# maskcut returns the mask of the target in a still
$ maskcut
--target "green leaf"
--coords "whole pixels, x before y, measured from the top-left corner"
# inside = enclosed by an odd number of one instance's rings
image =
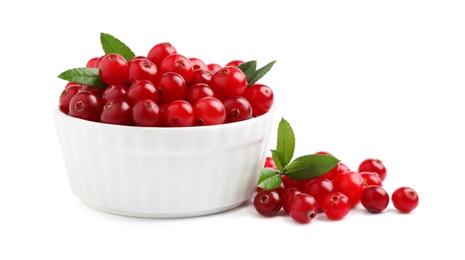
[[[289,123],[283,118],[282,118],[278,126],[278,130],[277,135],[278,136],[277,143],[277,148],[276,150],[280,152],[282,155],[282,166],[285,167],[292,159],[294,154],[295,144],[295,138],[293,130]]]
[[[271,62],[259,69],[255,71],[255,73],[252,79],[248,82],[248,86],[250,86],[252,85],[262,78],[273,66],[276,62],[276,60]]]
[[[297,180],[301,180],[316,177],[324,174],[336,166],[339,160],[333,156],[322,154],[311,154],[297,158],[289,164],[284,168],[283,174],[292,179]]]
[[[280,151],[276,150],[271,150],[273,160],[275,163],[277,167],[280,171],[283,171],[286,164],[285,164],[283,155]]]
[[[242,70],[246,76],[248,83],[253,78],[256,72],[257,61],[253,60],[252,61],[248,61],[239,65],[238,68]]]
[[[109,34],[103,33],[101,33],[100,38],[101,44],[105,54],[115,53],[119,54],[125,58],[128,61],[134,57],[135,57],[135,55],[131,49],[125,44],[121,41],[113,36]]]
[[[74,82],[85,85],[104,88],[106,85],[100,78],[99,74],[99,70],[96,68],[73,68],[75,69],[70,69],[63,72],[58,76],[58,78],[72,82]]]
[[[263,168],[260,173],[260,174],[257,186],[263,189],[268,190],[272,190],[277,188],[281,185],[282,179],[280,172],[272,168]]]

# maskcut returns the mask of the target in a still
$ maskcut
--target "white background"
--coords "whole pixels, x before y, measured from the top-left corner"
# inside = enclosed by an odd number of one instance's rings
[[[238,259],[316,259],[356,258],[361,259],[422,259],[427,256],[434,259],[463,259],[464,224],[463,220],[464,130],[463,126],[465,73],[465,5],[460,1],[294,1],[197,1],[115,1],[100,3],[96,1],[3,1],[0,5],[1,82],[0,189],[0,259]],[[418,208],[410,214],[398,214],[391,204],[385,212],[373,216],[357,206],[343,221],[328,221],[321,215],[309,224],[301,225],[284,216],[265,218],[258,215],[251,204],[216,215],[184,219],[143,219],[123,217],[94,210],[81,203],[70,190],[52,119],[52,113],[65,82],[56,77],[66,69],[83,66],[89,58],[102,54],[99,38],[100,32],[112,34],[127,44],[138,55],[145,55],[155,43],[169,41],[183,54],[222,64],[234,59],[257,60],[260,66],[277,59],[276,65],[261,81],[274,89],[277,107],[275,127],[282,116],[291,123],[296,135],[296,156],[323,150],[330,151],[354,170],[365,157],[381,158],[389,170],[385,185],[389,193],[399,186],[409,186],[417,190],[421,200]]]

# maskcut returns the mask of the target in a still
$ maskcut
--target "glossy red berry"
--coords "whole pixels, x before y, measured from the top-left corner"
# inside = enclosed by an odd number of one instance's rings
[[[121,99],[115,99],[107,102],[103,107],[100,118],[100,122],[109,124],[124,125],[131,125],[131,106],[127,103],[125,99],[119,98]]]
[[[164,59],[168,56],[172,54],[177,53],[176,49],[171,43],[167,42],[163,42],[155,45],[150,49],[148,53],[147,58],[151,61],[158,67]]]
[[[193,67],[189,59],[181,54],[176,53],[170,55],[165,58],[159,66],[160,73],[173,72],[177,73],[178,74],[184,79],[186,83],[190,81],[193,75]]]
[[[333,192],[324,197],[322,201],[320,206],[322,210],[328,219],[335,220],[340,220],[344,218],[344,217],[348,215],[351,209],[351,205],[348,197],[344,194],[340,192]]]
[[[364,188],[361,195],[361,203],[364,208],[373,213],[378,213],[386,209],[389,203],[389,195],[383,187],[374,185],[369,185]]]
[[[129,64],[128,80],[130,83],[136,80],[148,80],[153,83],[156,83],[158,75],[158,69],[156,65],[146,58],[141,57],[135,60],[131,60]]]
[[[195,125],[202,126],[212,125],[216,125],[225,123],[226,117],[226,111],[224,106],[221,101],[214,97],[205,97],[198,100],[193,106],[195,117]]]
[[[374,172],[378,174],[382,181],[384,181],[386,177],[387,173],[387,172],[386,168],[384,164],[380,159],[372,158],[367,158],[360,163],[358,167],[358,172]]]
[[[103,92],[101,97],[102,101],[104,104],[108,102],[109,101],[116,99],[121,98],[125,99],[127,94],[128,87],[126,85],[122,84],[117,84],[119,85],[111,85],[105,88],[104,92]]]
[[[273,190],[262,190],[258,192],[257,192],[253,200],[253,204],[257,212],[262,215],[267,217],[271,217],[277,215],[277,214],[280,210],[282,206],[282,201],[277,191]]]
[[[192,65],[192,67],[194,71],[198,69],[204,70],[208,70],[208,68],[206,64],[200,59],[195,57],[192,57],[188,58]]]
[[[94,57],[90,59],[89,59],[87,63],[86,62],[86,67],[90,68],[94,68],[95,64],[95,63],[99,57]]]
[[[74,95],[81,91],[81,86],[80,84],[76,84],[65,88],[62,92],[59,98],[59,108],[63,113],[68,114],[69,112],[69,105],[70,101]]]
[[[226,123],[229,123],[242,121],[247,120],[252,118],[252,108],[249,102],[244,98],[240,96],[235,96],[224,100],[224,104],[226,111]]]
[[[103,93],[105,90],[105,88],[92,86],[86,85],[82,85],[80,92],[85,91],[94,93],[101,98]]]
[[[303,193],[299,193],[293,197],[289,204],[289,214],[291,218],[297,222],[304,224],[309,222],[317,216],[318,212],[318,206],[316,200],[310,195]]]
[[[303,192],[310,195],[314,197],[317,203],[320,210],[321,210],[322,200],[329,194],[333,192],[334,192],[334,187],[333,182],[325,178],[320,177],[316,177],[309,180],[302,190],[302,192]]]
[[[213,73],[222,68],[223,67],[219,64],[215,63],[211,63],[207,64],[207,67],[209,71],[213,72]]]
[[[158,102],[159,98],[159,93],[157,89],[153,83],[151,81],[147,80],[136,80],[132,82],[130,87],[128,88],[126,96],[127,96],[127,100],[131,106],[135,104],[137,101],[142,100],[149,99],[155,102],[155,103]]]
[[[228,62],[225,66],[238,66],[244,63],[244,61],[242,60],[232,60]]]
[[[209,85],[211,78],[211,76],[214,74],[210,71],[208,70],[199,69],[195,69],[197,70],[194,70],[191,80],[187,83],[188,87],[190,87],[194,85],[199,83],[203,83]]]
[[[254,117],[256,117],[264,114],[270,110],[274,102],[274,95],[272,90],[269,86],[262,84],[256,83],[251,86],[246,88],[242,95],[248,100],[252,107]]]
[[[94,93],[87,91],[84,91],[77,93],[71,98],[69,106],[69,114],[70,116],[87,120],[92,121],[98,122],[100,120],[100,116],[102,108],[102,104],[99,96]]]
[[[207,84],[203,83],[196,83],[188,88],[186,93],[185,100],[192,104],[194,104],[200,99],[206,97],[213,97],[214,95],[213,91],[211,89]]]
[[[271,156],[267,156],[265,159],[264,168],[272,168],[277,169],[277,167],[275,163],[273,158]]]
[[[364,181],[365,186],[373,185],[378,186],[383,186],[383,183],[379,175],[373,172],[360,172],[360,174],[362,177]]]
[[[186,83],[183,77],[177,73],[173,72],[164,72],[159,78],[156,84],[158,89],[159,97],[159,101],[162,103],[170,103],[176,100],[185,100],[187,92],[187,88]]]
[[[138,100],[133,106],[132,109],[131,120],[133,125],[137,126],[150,127],[154,127],[161,126],[162,121],[162,117],[161,110],[157,104],[153,101],[149,99]]]
[[[210,85],[216,97],[222,101],[228,98],[236,96],[241,96],[244,91],[247,87],[247,78],[245,74],[238,67],[232,66],[226,66],[216,71],[212,76],[210,81]]]
[[[295,197],[294,196],[302,192],[298,189],[294,187],[287,187],[284,191],[282,197],[282,207],[284,211],[288,214],[289,214],[289,208],[291,200]],[[283,183],[285,183],[284,181]]]
[[[112,53],[113,54],[108,54],[103,57],[99,64],[99,74],[101,79],[104,83],[108,85],[119,84],[123,84],[127,82],[129,73],[129,67],[128,63],[120,54]]]
[[[403,213],[408,213],[412,211],[418,206],[419,202],[419,197],[416,191],[409,187],[407,187],[403,186],[405,187],[400,187],[398,188],[392,193],[391,198],[393,204],[395,208],[399,211]]]
[[[365,187],[363,179],[358,172],[350,171],[339,173],[333,183],[335,190],[344,194],[348,197],[352,207],[354,207],[360,203],[362,190]]]
[[[191,104],[186,101],[182,100],[177,100],[172,102],[164,107],[162,117],[163,115],[163,125],[167,127],[188,127],[194,125],[195,116],[193,108]]]

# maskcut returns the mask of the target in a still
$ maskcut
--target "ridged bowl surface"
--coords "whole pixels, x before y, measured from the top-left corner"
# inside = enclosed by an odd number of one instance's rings
[[[93,122],[71,117],[61,112],[57,107],[54,112],[54,121],[66,168],[71,190],[79,199],[90,206],[107,212],[128,216],[152,218],[171,218],[201,216],[231,209],[243,204],[253,194],[260,169],[264,166],[273,120],[273,107],[268,113],[250,120],[235,123],[212,126],[177,128],[121,126]]]

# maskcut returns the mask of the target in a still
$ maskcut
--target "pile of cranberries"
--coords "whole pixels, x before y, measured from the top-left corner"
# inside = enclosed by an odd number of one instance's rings
[[[383,188],[383,182],[386,177],[386,167],[380,159],[368,158],[359,163],[357,171],[351,170],[344,163],[340,162],[333,169],[322,175],[314,178],[303,180],[293,180],[282,174],[281,186],[273,190],[267,190],[257,187],[257,192],[253,199],[253,204],[257,212],[264,216],[269,217],[277,215],[282,210],[294,220],[300,223],[308,223],[318,215],[322,213],[330,220],[341,220],[356,206],[360,204],[369,212],[378,213],[386,209],[390,201],[397,210],[403,213],[408,213],[415,209],[419,202],[419,197],[414,189],[404,186],[398,188],[390,194]],[[267,157],[264,167],[277,169],[272,157]],[[323,154],[331,155],[326,152],[316,152]]]
[[[214,125],[242,121],[265,114],[272,106],[274,97],[271,88],[266,85],[255,82],[249,86],[246,75],[238,66],[245,62],[240,60],[233,60],[222,66],[216,63],[205,63],[200,58],[188,57],[178,53],[174,46],[166,41],[153,46],[146,56],[136,56],[128,61],[119,54],[111,53],[102,56],[89,59],[86,68],[98,68],[100,78],[106,86],[102,87],[95,87],[71,82],[67,83],[59,99],[59,107],[62,112],[73,117],[97,122],[120,125],[168,127],[180,127]]]

